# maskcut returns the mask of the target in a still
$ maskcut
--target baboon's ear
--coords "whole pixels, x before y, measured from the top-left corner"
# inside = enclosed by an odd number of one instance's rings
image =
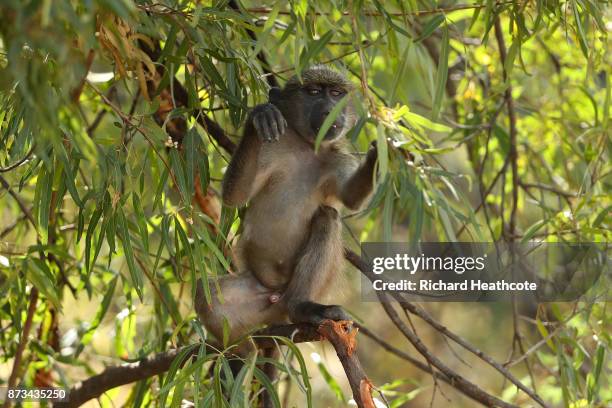
[[[280,101],[281,97],[281,89],[277,87],[272,87],[269,91],[269,102],[275,104],[275,103]]]

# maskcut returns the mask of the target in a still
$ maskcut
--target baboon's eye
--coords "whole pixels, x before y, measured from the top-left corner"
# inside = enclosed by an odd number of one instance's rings
[[[340,96],[344,94],[344,92],[338,89],[332,89],[331,91],[330,89],[330,94],[335,97],[336,97]]]
[[[319,95],[321,92],[321,90],[317,88],[308,88],[307,91],[309,95]]]

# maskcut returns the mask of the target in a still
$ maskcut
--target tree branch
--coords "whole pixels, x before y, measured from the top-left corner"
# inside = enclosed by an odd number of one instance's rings
[[[438,369],[449,378],[456,388],[466,395],[488,407],[517,408],[517,406],[506,402],[488,393],[456,372],[446,365],[429,351],[417,335],[402,320],[390,303],[391,298],[385,293],[379,293],[379,298],[383,307],[390,318],[396,326],[416,349],[423,355],[430,364]]]
[[[430,10],[422,10],[407,12],[387,12],[386,14],[395,17],[416,16],[414,17],[426,16],[434,14],[439,14],[462,10],[479,9],[487,6],[484,4],[462,4],[444,8],[437,8]],[[271,13],[272,9],[268,7],[252,7],[247,9],[248,12],[259,14],[267,14]],[[384,15],[379,12],[370,11],[363,11],[363,15],[369,17],[379,17]],[[280,10],[277,14],[281,15],[289,15],[293,12]],[[324,15],[328,15],[331,13],[321,12],[315,12],[314,14],[318,16]],[[512,3],[510,2],[500,2],[495,5],[498,6]],[[345,10],[342,14],[343,16],[350,15]]]
[[[272,73],[269,62],[266,57],[262,48],[257,54],[257,58],[260,62],[266,78],[267,82],[270,87],[277,87],[279,86],[278,82],[276,78]],[[240,9],[236,0],[230,0],[229,5],[234,11],[240,12]],[[255,42],[257,42],[257,38],[255,33],[250,29],[247,28],[246,31],[250,38]]]
[[[352,322],[348,321],[337,321],[325,320],[319,328],[319,332],[323,334],[333,345],[346,374],[357,406],[361,408],[376,408],[372,396],[372,390],[373,386],[363,370],[355,352],[356,348],[356,343],[355,338],[357,334],[358,328],[353,328]]]
[[[357,330],[349,331],[351,322],[339,322],[325,321],[318,327],[307,324],[294,324],[271,327],[258,332],[252,337],[259,348],[275,348],[277,344],[271,336],[278,336],[291,338],[294,343],[317,341],[327,338],[333,345],[344,367],[352,389],[355,393],[354,397],[360,408],[367,408],[374,407],[370,392],[371,384],[367,378],[354,351],[356,346],[354,340]],[[78,407],[87,401],[98,397],[112,388],[138,381],[166,372],[179,355],[191,345],[176,349],[156,354],[140,361],[119,366],[108,367],[101,373],[91,377],[75,385],[69,390],[66,401],[53,403],[55,408],[67,408]],[[195,347],[186,354],[180,364],[182,365],[199,352],[199,347]],[[219,348],[212,345],[207,345],[207,353],[218,353]]]
[[[20,196],[13,190],[8,182],[5,178],[0,175],[0,185],[2,185],[14,199],[18,205],[24,215],[32,225],[36,228],[37,224],[32,215],[30,211],[22,200]]]
[[[516,217],[518,205],[518,195],[519,185],[518,166],[517,161],[518,157],[517,150],[517,140],[516,117],[514,107],[514,102],[512,96],[512,88],[506,70],[506,65],[507,53],[500,21],[499,16],[496,16],[494,26],[495,35],[499,49],[504,82],[506,82],[506,88],[504,93],[504,97],[506,102],[509,121],[509,129],[510,147],[508,157],[511,163],[512,183],[513,187],[512,192],[512,199],[513,197],[509,226],[509,235],[513,240],[516,235]]]
[[[515,405],[509,404],[490,394],[466,379],[447,366],[431,353],[418,337],[401,319],[395,310],[391,305],[391,297],[385,293],[378,293],[381,304],[393,322],[409,341],[430,364],[435,367],[450,380],[452,386],[469,397],[481,403],[486,406],[515,407]],[[354,252],[345,248],[345,258],[367,277],[372,280],[375,278],[365,262]],[[416,314],[430,324],[435,323],[433,327],[440,331],[444,334],[449,335],[450,331],[432,319],[414,306],[411,311]],[[490,364],[493,360],[482,352],[469,345],[468,349]],[[511,375],[507,377],[508,371],[502,368],[502,374],[513,382],[521,385],[521,389],[526,388],[517,380]],[[458,336],[453,334],[450,338],[465,347],[467,343]],[[528,394],[543,406],[546,406],[539,397],[529,390]],[[403,306],[412,305],[408,302],[401,302]],[[498,369],[499,364],[495,363],[494,367]]]
[[[77,407],[83,404],[87,401],[98,397],[107,391],[113,388],[148,378],[162,373],[168,370],[175,359],[185,348],[180,348],[154,355],[138,362],[119,366],[108,367],[103,372],[77,384],[70,389],[67,396],[66,401],[53,403],[53,407],[64,408]],[[185,361],[194,354],[198,352],[198,348],[196,346],[192,352],[187,355]]]
[[[34,142],[31,147],[27,153],[26,152],[25,156],[16,162],[6,167],[0,167],[0,173],[8,172],[20,166],[30,159],[33,153],[36,146]]]
[[[451,380],[446,376],[438,371],[433,370],[429,365],[422,362],[411,356],[407,353],[386,342],[376,334],[363,326],[355,323],[355,326],[358,327],[363,334],[371,339],[378,344],[384,349],[400,358],[409,362],[419,369],[435,377],[435,378],[443,381],[449,385],[453,386]]]

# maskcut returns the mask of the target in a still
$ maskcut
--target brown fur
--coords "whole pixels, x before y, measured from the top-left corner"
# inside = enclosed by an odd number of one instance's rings
[[[311,129],[307,127],[307,113],[301,111],[307,97],[299,95],[299,87],[294,79],[288,82],[297,88],[290,92],[283,90],[284,98],[278,108],[289,123],[287,128],[271,137],[257,133],[256,127],[261,130],[262,123],[253,124],[257,118],[251,117],[247,122],[244,136],[226,172],[223,183],[223,198],[226,205],[241,206],[249,202],[242,224],[243,229],[237,247],[240,271],[238,275],[223,277],[218,281],[225,302],[214,292],[212,305],[206,305],[199,287],[197,311],[204,324],[216,337],[221,338],[224,318],[229,322],[232,341],[260,325],[287,322],[290,316],[294,319],[304,317],[304,312],[295,312],[301,302],[319,302],[334,289],[334,277],[339,271],[343,250],[339,212],[342,206],[358,208],[371,191],[376,152],[370,154],[362,165],[345,149],[342,138],[355,121],[347,110],[343,128],[332,138],[324,139],[316,154],[313,147]],[[337,79],[343,77],[326,68],[318,67],[304,72],[303,78],[322,82],[334,80],[333,86],[338,86]],[[263,112],[265,118],[279,118],[279,113],[274,106],[263,105],[256,108],[254,115]],[[282,293],[281,301],[274,303],[269,300],[275,293]],[[268,128],[281,127],[282,123],[267,121]],[[294,113],[303,117],[291,123]]]

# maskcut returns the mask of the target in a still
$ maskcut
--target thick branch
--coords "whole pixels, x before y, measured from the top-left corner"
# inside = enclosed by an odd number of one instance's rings
[[[373,386],[363,370],[355,352],[356,348],[356,343],[355,339],[358,329],[353,327],[350,321],[337,321],[325,320],[317,330],[322,334],[330,341],[334,347],[346,374],[357,406],[361,408],[374,408],[375,406],[372,396],[372,390]]]
[[[334,322],[326,321],[319,327],[306,324],[295,324],[271,327],[260,331],[253,337],[259,348],[269,348],[276,347],[276,342],[269,336],[278,336],[291,338],[294,343],[317,341],[327,338],[333,345],[344,367],[351,386],[356,393],[354,397],[359,407],[368,408],[375,405],[367,405],[368,398],[365,392],[370,390],[371,386],[356,356],[353,352],[355,348],[354,338],[356,330],[346,335],[346,329],[348,322]],[[117,366],[108,367],[103,372],[77,384],[70,389],[66,402],[58,402],[53,405],[57,408],[67,408],[80,406],[87,401],[98,397],[112,388],[138,381],[166,372],[185,347],[153,355],[138,362]],[[198,352],[199,347],[194,347],[192,351],[186,354],[182,365]],[[207,353],[217,353],[219,349],[209,345]],[[363,405],[358,401],[364,401]]]
[[[123,385],[142,380],[162,373],[168,370],[174,360],[181,352],[184,348],[180,348],[155,355],[136,363],[132,363],[120,366],[108,367],[101,373],[75,385],[69,390],[66,402],[58,402],[54,403],[54,407],[68,408],[71,407],[77,407],[83,404],[87,401],[98,397],[110,389]],[[198,352],[198,347],[195,347],[192,353],[187,355],[185,361],[194,354]]]

